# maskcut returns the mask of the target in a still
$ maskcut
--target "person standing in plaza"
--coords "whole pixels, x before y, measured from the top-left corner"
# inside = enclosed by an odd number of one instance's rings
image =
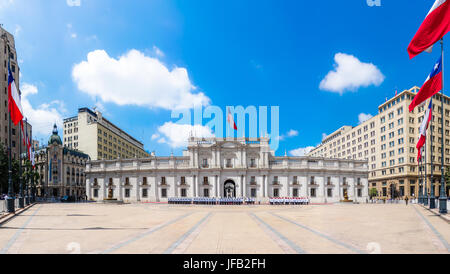
[[[406,206],[408,206],[408,200],[409,200],[407,195],[405,198]]]

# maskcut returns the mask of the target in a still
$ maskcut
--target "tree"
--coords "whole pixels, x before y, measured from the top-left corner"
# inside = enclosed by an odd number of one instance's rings
[[[377,189],[375,188],[371,188],[369,192],[369,195],[371,199],[376,196],[378,195]]]
[[[0,141],[0,194],[6,193],[8,190],[8,158],[7,151],[4,145]]]
[[[446,192],[447,194],[449,193],[450,183],[450,167],[447,167],[445,175],[446,188]]]

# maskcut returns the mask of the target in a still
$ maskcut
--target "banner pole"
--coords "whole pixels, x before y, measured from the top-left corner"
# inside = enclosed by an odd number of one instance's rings
[[[444,162],[445,164],[444,151],[444,96],[444,44],[444,40],[442,37],[441,42],[442,67],[442,89],[441,94],[442,92],[441,101],[441,184],[439,202],[439,211],[442,215],[447,213],[447,205],[446,188],[445,171]]]

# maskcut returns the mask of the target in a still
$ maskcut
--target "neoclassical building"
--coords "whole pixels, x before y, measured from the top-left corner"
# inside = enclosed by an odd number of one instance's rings
[[[368,197],[368,161],[345,159],[334,159],[303,157],[276,157],[270,149],[268,138],[247,139],[243,138],[218,138],[208,139],[191,137],[182,157],[157,157],[153,154],[148,158],[141,159],[105,160],[88,162],[86,166],[86,191],[89,199],[99,201],[106,199],[110,194],[117,200],[127,202],[163,202],[172,197],[253,197],[262,202],[266,202],[269,197],[309,197],[313,203],[340,202],[347,195],[351,201],[365,202]]]
[[[85,167],[89,157],[88,155],[76,150],[70,149],[64,146],[58,133],[57,126],[54,124],[53,133],[48,142],[48,146],[41,148],[35,152],[36,171],[38,172],[40,177],[37,183],[37,195],[40,197],[54,197],[58,198],[64,196],[71,196],[77,199],[85,197],[86,194],[85,189]]]

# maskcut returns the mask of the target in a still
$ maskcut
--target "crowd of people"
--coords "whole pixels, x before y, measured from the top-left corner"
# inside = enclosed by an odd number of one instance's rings
[[[183,204],[206,205],[253,205],[257,203],[256,198],[242,197],[221,197],[217,198],[213,197],[198,197],[194,198],[180,197],[173,197],[168,199],[168,204]],[[311,202],[308,198],[296,197],[279,197],[275,198],[270,198],[269,201],[271,205],[307,205]],[[260,201],[257,202],[260,204]]]
[[[277,197],[273,198],[270,198],[269,201],[271,205],[308,205],[310,202],[309,198],[301,197]]]

